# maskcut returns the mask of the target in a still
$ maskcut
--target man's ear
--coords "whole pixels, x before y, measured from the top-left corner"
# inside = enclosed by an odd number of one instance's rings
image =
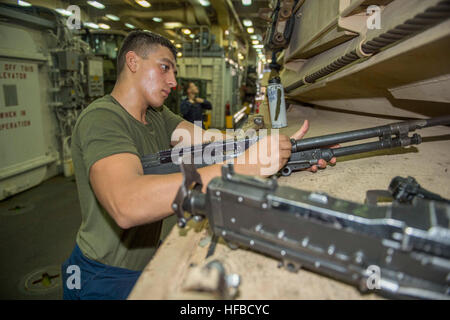
[[[126,53],[126,65],[129,70],[133,73],[135,73],[137,70],[139,57],[138,56],[134,51],[130,51]]]

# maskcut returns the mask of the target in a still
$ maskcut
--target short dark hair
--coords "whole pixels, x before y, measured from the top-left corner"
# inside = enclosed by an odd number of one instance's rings
[[[117,78],[120,75],[125,65],[125,61],[127,52],[132,51],[136,52],[140,57],[146,58],[150,50],[154,49],[156,45],[160,45],[166,47],[171,51],[173,55],[175,60],[177,59],[177,51],[174,45],[166,38],[158,34],[149,31],[139,30],[134,30],[127,35],[124,40],[118,54],[117,59]]]

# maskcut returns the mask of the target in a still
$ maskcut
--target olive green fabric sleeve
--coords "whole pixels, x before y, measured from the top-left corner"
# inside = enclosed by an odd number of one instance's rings
[[[119,153],[129,153],[141,157],[147,154],[153,154],[159,151],[170,149],[170,137],[173,131],[183,119],[173,113],[166,107],[155,108],[149,107],[146,113],[146,124],[137,120],[109,94],[95,101],[82,112],[79,116],[73,132],[71,148],[75,174],[80,203],[82,220],[76,241],[84,255],[88,258],[110,266],[125,268],[131,270],[141,270],[146,266],[158,247],[161,232],[162,220],[128,229],[121,229],[97,199],[89,178],[89,172],[92,165],[101,159]]]
[[[85,114],[83,118],[79,121],[77,131],[81,149],[83,150],[83,158],[87,171],[86,173],[89,177],[89,171],[92,165],[99,160],[118,153],[131,153],[140,156],[135,143],[132,139],[122,118],[118,114],[105,109],[96,109]],[[107,119],[107,125],[98,125],[104,124]]]
[[[163,110],[162,112],[163,118],[167,125],[166,130],[167,128],[167,133],[170,137],[171,136],[173,132],[180,123],[185,120],[181,117],[172,112],[172,111],[165,106],[163,106]]]

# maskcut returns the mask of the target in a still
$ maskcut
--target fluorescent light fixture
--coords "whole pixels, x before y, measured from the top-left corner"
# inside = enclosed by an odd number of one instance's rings
[[[192,39],[196,38],[195,37],[195,34],[191,34],[188,36]]]
[[[183,46],[180,44],[175,44],[176,49],[177,48],[181,48]]]
[[[252,44],[255,45],[259,44],[259,40],[252,40]]]
[[[174,40],[170,40],[170,41],[173,45],[175,42]]]
[[[261,44],[257,45],[259,44],[255,45],[252,46],[256,49],[263,49],[264,47],[265,46]]]
[[[104,9],[105,7],[106,6],[101,3],[97,1],[87,1],[88,4],[98,9]]]
[[[183,28],[185,29],[182,29],[182,32],[187,35],[191,34],[191,30],[187,28]]]
[[[131,29],[135,29],[136,27],[133,25],[129,23],[125,23],[125,26]]]
[[[135,0],[136,3],[143,7],[148,8],[152,5],[147,1],[143,0]]]
[[[182,52],[178,52],[177,55],[177,57],[182,57],[183,53],[182,55]]]
[[[18,3],[19,6],[28,7],[32,6],[31,4],[25,1],[23,1],[19,0]]]
[[[247,32],[250,34],[254,33],[254,28],[253,27],[249,27],[248,29],[247,27]]]
[[[206,6],[210,6],[210,1],[208,0],[199,0],[199,3],[203,6],[208,7]]]
[[[165,22],[164,25],[165,28],[170,29],[179,28],[183,25],[179,22]]]
[[[62,15],[67,17],[72,15],[72,12],[65,9],[59,8],[55,9],[53,9],[57,12]]]
[[[99,29],[99,26],[97,24],[90,22],[87,22],[83,23],[83,25],[93,29]]]
[[[242,4],[245,6],[250,6],[252,4],[252,0],[242,0]]]
[[[249,37],[253,40],[257,40],[258,38],[258,36],[256,35],[252,35]]]
[[[253,25],[251,20],[249,19],[244,19],[243,21],[243,25],[246,27],[251,27]]]
[[[159,17],[153,17],[152,20],[156,22],[158,22],[158,23],[163,21],[163,19]]]
[[[106,30],[110,29],[110,26],[106,24],[102,23],[99,23],[98,26],[102,29]]]
[[[109,19],[113,21],[119,21],[120,19],[119,17],[111,14],[106,14],[105,16]]]

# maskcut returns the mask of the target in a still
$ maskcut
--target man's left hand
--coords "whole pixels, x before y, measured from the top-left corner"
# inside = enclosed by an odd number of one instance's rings
[[[305,120],[301,128],[295,133],[291,136],[291,140],[292,139],[298,140],[303,138],[307,132],[309,128],[309,121]],[[310,168],[306,169],[308,171],[314,172],[314,173],[318,171],[319,167],[320,169],[324,169],[327,167],[327,163],[325,160],[321,159],[318,161],[318,165],[314,165]],[[336,164],[336,158],[334,157],[328,162],[332,165]],[[335,146],[330,146],[330,148],[338,148],[341,146],[339,145],[333,145]]]

